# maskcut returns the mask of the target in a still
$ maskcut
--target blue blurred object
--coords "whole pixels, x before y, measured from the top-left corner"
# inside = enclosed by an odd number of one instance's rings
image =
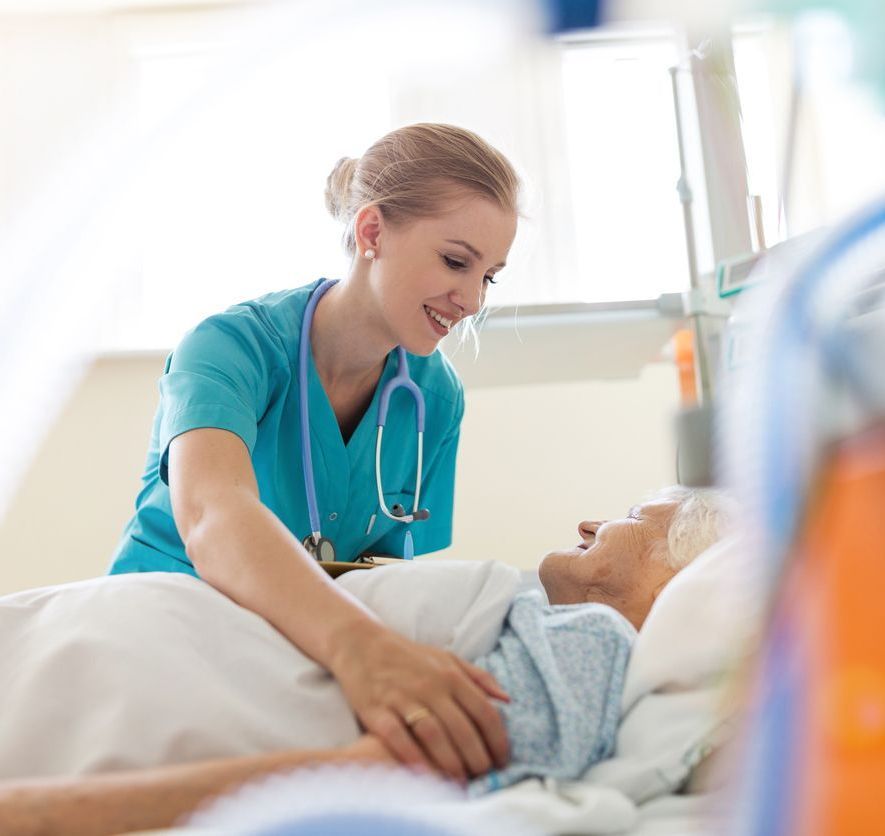
[[[602,0],[549,0],[546,4],[550,33],[558,34],[574,30],[591,28],[599,25],[601,18]]]
[[[762,678],[764,690],[761,703],[763,707],[756,719],[756,733],[751,742],[742,798],[744,802],[732,833],[738,834],[752,833],[758,836],[777,836],[790,832],[791,817],[795,808],[797,791],[794,765],[801,760],[802,726],[807,720],[801,710],[801,695],[808,684],[798,650],[794,626],[781,614],[774,625],[769,645],[764,652]]]
[[[296,822],[282,823],[256,832],[253,836],[459,836],[458,832],[431,825],[414,818],[377,813],[353,813],[332,813],[316,815]]]

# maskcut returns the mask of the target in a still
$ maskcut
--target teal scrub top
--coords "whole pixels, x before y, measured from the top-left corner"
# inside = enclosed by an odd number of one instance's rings
[[[168,483],[168,452],[171,439],[190,430],[210,427],[228,430],[242,438],[250,453],[262,501],[301,542],[310,532],[302,466],[299,414],[298,348],[304,310],[310,294],[322,280],[305,287],[272,293],[209,318],[188,333],[168,359],[159,383],[160,397],[135,512],[127,526],[110,565],[110,573],[173,571],[197,574],[187,555],[173,518]],[[397,371],[396,351],[390,352],[371,404],[346,445],[310,354],[308,369],[311,447],[322,535],[335,543],[338,560],[352,561],[364,552],[403,556],[405,531],[411,531],[416,555],[447,548],[451,541],[455,463],[463,405],[463,388],[454,370],[439,350],[427,357],[407,355],[410,375],[425,396],[426,408],[421,506],[431,512],[428,520],[405,524],[390,520],[379,511],[375,475],[375,452],[379,391]],[[391,398],[383,439],[382,482],[387,508],[398,502],[410,511],[413,507],[416,461],[416,425],[414,399],[400,388]]]

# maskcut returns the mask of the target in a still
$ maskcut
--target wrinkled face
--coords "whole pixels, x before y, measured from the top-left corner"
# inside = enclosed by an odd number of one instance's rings
[[[571,550],[552,552],[544,557],[539,569],[539,575],[551,604],[571,604],[587,602],[604,603],[618,610],[639,629],[659,591],[676,574],[660,556],[665,553],[667,532],[678,503],[671,500],[655,500],[630,509],[626,518],[608,521],[582,521],[577,528],[582,541]]]
[[[459,321],[478,312],[496,273],[503,268],[516,231],[517,217],[484,197],[463,195],[445,202],[439,215],[394,225],[382,221],[377,238],[376,257],[369,272],[374,297],[391,342],[402,345],[409,353],[428,356]]]

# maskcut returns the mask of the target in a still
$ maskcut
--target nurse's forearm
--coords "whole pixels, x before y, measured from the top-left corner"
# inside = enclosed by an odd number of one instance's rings
[[[71,836],[95,836],[168,827],[207,800],[229,791],[250,780],[278,771],[314,763],[391,761],[377,743],[367,746],[362,741],[344,749],[323,751],[294,751],[211,761],[81,778],[45,779],[0,783],[0,833],[21,836],[51,836],[56,833]]]
[[[261,615],[303,652],[325,667],[330,668],[336,635],[363,635],[385,629],[366,608],[332,581],[275,515],[256,498],[245,492],[233,493],[212,503],[189,532],[186,544],[187,553],[202,578],[241,605]]]

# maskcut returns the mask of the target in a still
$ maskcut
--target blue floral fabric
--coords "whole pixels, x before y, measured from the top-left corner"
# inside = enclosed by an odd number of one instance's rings
[[[602,604],[546,605],[537,590],[516,595],[495,648],[475,663],[491,673],[511,697],[511,702],[500,706],[510,736],[511,762],[504,770],[493,771],[471,783],[470,794],[476,796],[507,786],[527,777],[578,778],[593,764],[613,754],[626,667],[636,631],[630,623],[615,610]]]

